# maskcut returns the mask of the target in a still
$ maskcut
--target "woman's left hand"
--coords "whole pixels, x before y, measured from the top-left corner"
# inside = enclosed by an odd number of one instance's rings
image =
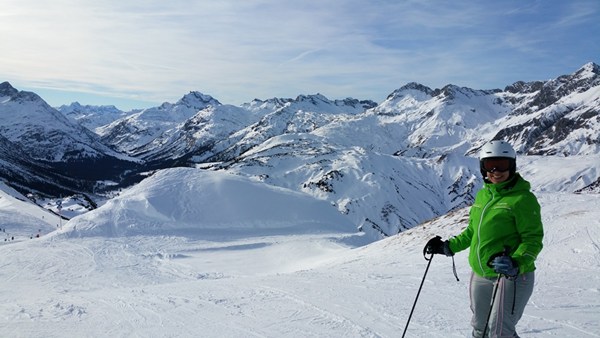
[[[518,275],[519,271],[518,267],[515,261],[509,256],[504,255],[495,257],[491,263],[496,273],[502,274],[509,277],[514,277]]]

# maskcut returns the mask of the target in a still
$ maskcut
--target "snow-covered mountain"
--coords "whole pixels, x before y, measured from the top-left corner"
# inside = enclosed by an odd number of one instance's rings
[[[86,128],[73,123],[57,110],[51,107],[35,93],[15,90],[8,82],[2,82],[0,86],[0,134],[9,140],[17,144],[31,157],[38,160],[50,162],[67,162],[75,159],[88,158],[99,158],[109,156],[119,157],[120,155],[100,141],[98,136]]]
[[[66,193],[87,193],[92,191],[97,180],[115,179],[122,175],[123,171],[133,169],[139,161],[126,154],[117,152],[101,141],[99,136],[82,126],[73,122],[48,104],[35,93],[16,90],[8,82],[0,83],[0,133],[4,147],[5,159],[11,158],[18,159],[3,167],[8,169],[0,174],[3,179],[7,180],[14,186],[24,190],[57,196]]]
[[[190,157],[195,157],[195,161],[203,161],[212,156],[222,157],[221,153],[232,144],[230,136],[236,138],[233,134],[256,123],[270,114],[283,111],[299,115],[306,111],[313,116],[307,119],[309,124],[313,123],[310,118],[319,118],[326,114],[357,114],[377,105],[371,101],[360,101],[352,98],[332,101],[321,95],[301,95],[294,99],[281,99],[275,98],[263,101],[257,99],[240,107],[222,104],[211,96],[196,92],[191,92],[174,104],[166,103],[158,107],[150,108],[115,121],[97,129],[104,141],[129,154],[151,162],[181,160],[188,161]],[[263,140],[283,132],[279,129],[264,136]],[[260,121],[261,125],[272,128],[271,121]]]
[[[51,192],[54,196],[74,194],[72,187],[77,186],[81,186],[82,182],[74,178],[65,176],[55,172],[49,164],[42,163],[28,156],[26,151],[21,148],[20,146],[0,135],[0,177],[4,180],[8,181],[13,187],[22,191],[42,191]]]
[[[524,98],[516,104],[513,112],[507,120],[501,131],[496,136],[510,140],[519,145],[521,150],[525,151],[529,154],[550,155],[558,154],[564,156],[577,155],[596,154],[600,153],[600,85],[600,67],[594,63],[588,63],[573,74],[563,76],[544,82],[516,83],[505,90],[513,95],[507,94],[505,99],[509,100],[519,95]]]
[[[112,105],[95,106],[91,105],[82,105],[78,102],[74,102],[68,105],[63,105],[56,108],[59,111],[72,121],[74,121],[92,131],[98,134],[102,131],[96,129],[103,126],[104,126],[136,112],[137,111],[128,112],[124,112]]]
[[[476,149],[484,141],[501,138],[510,141],[520,153],[527,154],[548,155],[561,154],[562,156],[596,154],[600,153],[600,136],[598,132],[600,128],[600,67],[593,63],[588,63],[571,75],[566,75],[546,82],[538,81],[526,83],[518,82],[508,86],[503,90],[476,90],[449,85],[439,90],[434,90],[419,84],[411,83],[393,92],[386,100],[373,110],[373,113],[388,117],[381,119],[389,123],[397,123],[405,126],[406,142],[402,145],[401,154],[414,154],[420,152],[427,157],[431,151],[444,152],[465,144]]]
[[[119,118],[108,123],[101,107],[94,113],[92,107],[86,108],[85,120],[101,137],[98,142],[140,162],[140,166],[126,168],[127,176],[112,178],[122,186],[136,183],[141,177],[139,173],[178,166],[227,171],[275,186],[302,192],[329,203],[364,231],[376,238],[388,236],[409,228],[423,221],[469,204],[481,180],[475,155],[479,147],[490,139],[503,138],[512,142],[520,154],[519,170],[536,172],[536,158],[541,162],[547,156],[568,156],[577,161],[570,161],[571,171],[544,184],[560,191],[600,191],[600,161],[596,161],[600,152],[600,73],[598,65],[590,62],[572,74],[545,81],[517,82],[503,89],[479,90],[449,85],[437,90],[417,83],[410,83],[394,91],[381,103],[358,99],[330,100],[322,95],[301,95],[294,99],[273,98],[268,100],[256,100],[240,106],[226,105],[208,95],[192,91],[175,103],[128,113],[108,110],[107,115]],[[35,138],[27,138],[29,147],[39,146]],[[36,107],[28,104],[20,108],[36,112]]]
[[[197,92],[190,92],[174,104],[165,102],[161,106],[145,109],[122,118],[113,121],[108,125],[96,129],[104,142],[112,145],[118,149],[139,156],[142,149],[156,139],[193,116],[199,111],[208,107],[221,106],[220,102],[210,96]]]

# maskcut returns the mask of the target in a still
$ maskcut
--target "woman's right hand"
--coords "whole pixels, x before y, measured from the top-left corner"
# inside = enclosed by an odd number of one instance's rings
[[[449,242],[446,240],[447,241],[442,241],[440,236],[436,236],[428,241],[424,249],[424,252],[428,254],[443,254],[447,256],[452,256],[455,254],[450,250],[449,246]]]

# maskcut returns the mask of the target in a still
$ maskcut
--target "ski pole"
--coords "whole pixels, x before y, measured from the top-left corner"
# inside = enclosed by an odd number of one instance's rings
[[[496,280],[496,283],[491,301],[490,308],[486,321],[486,324],[483,331],[482,337],[485,337],[486,332],[489,325],[489,322],[493,308],[497,292],[502,276],[503,275],[499,273]],[[487,265],[490,267],[493,267],[491,263],[496,257],[503,256],[508,256],[510,248],[509,247],[505,247],[503,252],[492,255],[488,261]]]
[[[486,324],[483,331],[482,337],[485,337],[486,332],[489,324],[489,322],[493,308],[493,307],[498,289],[499,283],[500,285],[501,274],[498,274],[498,276],[496,282],[496,286],[495,286],[491,302],[490,307],[486,321]]]
[[[402,338],[404,338],[409,324],[415,308],[417,302],[422,288],[432,260],[434,254],[432,252],[431,255],[429,259],[424,255],[424,257],[428,262],[426,269],[419,288],[414,302],[410,313],[403,333]]]

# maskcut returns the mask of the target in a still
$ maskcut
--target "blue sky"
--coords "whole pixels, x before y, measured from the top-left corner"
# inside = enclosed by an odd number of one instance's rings
[[[223,103],[238,105],[256,98],[263,99],[320,93],[331,99],[356,98],[380,102],[395,89],[414,81],[435,89],[450,84],[478,89],[502,88],[517,81],[545,80],[574,72],[587,62],[600,63],[600,0],[493,1],[309,0],[304,1],[244,0],[195,1],[191,0],[52,0],[3,0],[0,12],[0,82],[8,81],[19,90],[34,91],[54,106],[78,101],[82,104],[113,104],[124,110],[155,106],[163,102],[174,102],[190,91],[199,91],[214,97]]]

